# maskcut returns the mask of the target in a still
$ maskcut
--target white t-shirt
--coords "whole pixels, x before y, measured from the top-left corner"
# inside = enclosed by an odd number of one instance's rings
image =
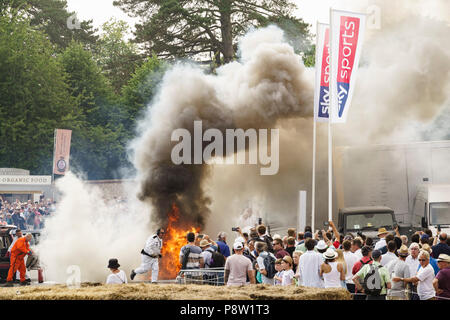
[[[399,258],[395,255],[396,254],[392,252],[388,252],[382,255],[381,264],[382,266],[386,266],[390,261],[396,260]]]
[[[275,276],[281,278],[282,278],[282,277],[284,270],[277,272]],[[274,278],[274,285],[281,285],[282,282],[281,281]]]
[[[320,267],[323,262],[322,255],[312,250],[301,255],[300,258],[298,268],[298,274],[299,272],[301,282],[303,286],[312,287],[323,288],[324,286],[323,279],[322,281],[319,274],[320,270]]]
[[[375,245],[375,248],[373,249],[377,250],[381,249],[381,248],[386,246],[387,245],[386,242],[385,238],[380,239]]]
[[[358,260],[362,259],[363,255],[362,257],[361,249],[359,249],[354,252],[354,253],[358,259]]]
[[[435,276],[434,274],[434,270],[430,263],[425,268],[421,268],[417,273],[416,277],[420,280],[417,287],[417,292],[421,300],[426,300],[434,297],[435,295],[435,291],[433,286],[432,283]]]
[[[347,267],[346,272],[347,270],[345,279],[346,283],[350,283],[351,284],[353,283],[352,278],[353,276],[352,271],[354,264],[360,260],[356,254],[351,252],[352,251],[344,251],[343,253],[345,262],[346,262]]]
[[[124,271],[122,270],[121,270],[117,273],[112,273],[107,277],[106,284],[122,284],[127,283],[127,277]]]
[[[282,286],[286,286],[291,285],[293,281],[294,273],[292,269],[288,270],[284,270],[282,274],[282,280],[281,284]]]
[[[248,271],[254,270],[251,261],[246,257],[241,254],[234,254],[226,259],[225,266],[225,270],[229,270],[229,275],[227,285],[245,285],[247,282],[247,277]]]

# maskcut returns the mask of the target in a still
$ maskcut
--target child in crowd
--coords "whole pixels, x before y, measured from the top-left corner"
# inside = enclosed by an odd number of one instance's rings
[[[274,277],[274,285],[281,285],[282,281],[283,270],[282,267],[281,262],[282,264],[282,259],[280,258],[275,261],[275,269],[277,272],[275,276]]]
[[[110,269],[111,273],[107,278],[106,284],[124,284],[128,283],[127,281],[127,277],[124,271],[123,270],[119,270],[120,264],[119,264],[117,259],[114,258],[109,260],[109,265],[106,267]]]
[[[284,256],[282,260],[281,265],[283,269],[282,277],[282,281],[281,285],[283,286],[287,286],[293,284],[293,280],[294,274],[293,269],[292,271],[293,262],[292,258],[289,256]]]

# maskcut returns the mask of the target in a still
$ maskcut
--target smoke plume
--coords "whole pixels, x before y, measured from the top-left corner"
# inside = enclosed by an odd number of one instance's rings
[[[303,117],[312,115],[312,85],[305,77],[305,69],[300,58],[288,44],[284,41],[282,31],[274,26],[248,33],[240,42],[240,60],[224,66],[217,71],[217,75],[207,75],[200,68],[184,64],[175,65],[165,76],[157,99],[150,107],[146,117],[141,123],[142,134],[133,142],[134,165],[137,169],[140,186],[139,199],[151,203],[155,209],[155,220],[163,224],[173,202],[179,207],[185,221],[203,227],[210,212],[211,199],[204,192],[204,183],[209,171],[208,165],[176,165],[171,162],[171,151],[174,145],[170,140],[172,132],[179,128],[185,128],[194,136],[193,127],[196,120],[202,120],[203,129],[216,128],[224,133],[226,129],[269,128],[275,125],[278,119],[293,117]]]

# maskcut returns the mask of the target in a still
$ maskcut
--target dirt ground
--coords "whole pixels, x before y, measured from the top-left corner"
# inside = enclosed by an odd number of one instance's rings
[[[94,284],[82,284],[80,288],[69,288],[65,285],[0,288],[0,300],[350,300],[351,296],[346,289],[320,289],[290,286],[288,287],[261,285],[257,285],[237,287],[221,287],[202,285],[160,284],[150,284],[144,283],[121,285],[110,285]]]

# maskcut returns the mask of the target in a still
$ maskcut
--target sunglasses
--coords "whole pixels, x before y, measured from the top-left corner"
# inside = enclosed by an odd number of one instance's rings
[[[419,259],[420,262],[427,261],[426,259]]]

